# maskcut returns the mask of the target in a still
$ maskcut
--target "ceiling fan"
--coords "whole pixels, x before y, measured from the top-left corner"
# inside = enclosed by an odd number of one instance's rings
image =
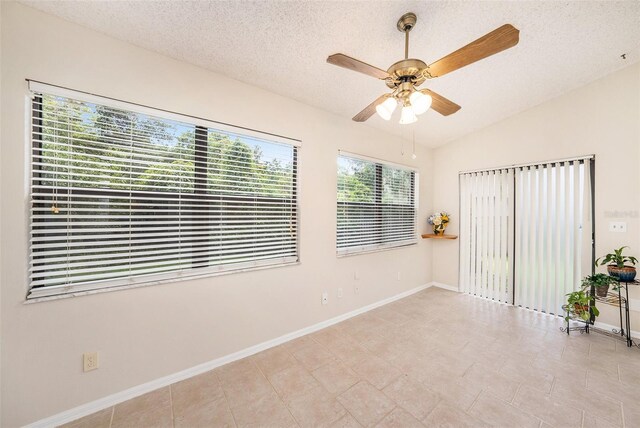
[[[421,60],[409,58],[409,33],[416,24],[417,16],[410,12],[403,15],[397,23],[398,30],[405,33],[405,58],[391,65],[387,71],[381,69],[340,53],[329,55],[327,62],[383,80],[394,91],[382,95],[352,118],[357,122],[364,122],[376,112],[385,120],[389,120],[398,104],[402,106],[400,124],[408,124],[417,121],[417,115],[424,113],[431,107],[440,114],[447,116],[458,111],[461,107],[455,103],[428,89],[417,89],[425,80],[439,77],[516,45],[519,40],[519,30],[509,24],[504,25],[439,60],[428,65]]]

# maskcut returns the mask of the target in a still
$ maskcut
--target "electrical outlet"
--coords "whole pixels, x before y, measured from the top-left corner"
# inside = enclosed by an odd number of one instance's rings
[[[328,294],[325,290],[322,294],[322,300],[321,300],[323,305],[326,305],[328,302]]]
[[[88,352],[83,354],[83,371],[86,372],[98,369],[98,353],[96,352]]]
[[[609,231],[612,232],[619,232],[621,233],[626,232],[626,222],[609,222]]]
[[[343,296],[343,290],[342,288],[338,288],[337,291],[337,296],[338,298],[342,298]]]
[[[354,280],[359,280],[359,275],[358,271],[354,271]]]
[[[401,279],[401,273],[399,270],[397,273],[397,280],[400,281]]]
[[[354,288],[354,292],[355,294],[359,294],[360,288],[358,285],[355,285]]]

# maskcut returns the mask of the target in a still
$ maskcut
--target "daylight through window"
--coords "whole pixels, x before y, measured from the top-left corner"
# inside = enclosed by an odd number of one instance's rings
[[[198,123],[181,122],[62,96],[36,92],[33,97],[30,268],[30,297],[50,296],[102,288],[118,287],[167,279],[296,262],[298,258],[298,235],[296,183],[297,149],[294,145],[217,129]]]
[[[342,255],[407,245],[416,243],[416,181],[417,173],[412,169],[370,160],[352,155],[340,154],[338,158],[337,197],[337,254]]]

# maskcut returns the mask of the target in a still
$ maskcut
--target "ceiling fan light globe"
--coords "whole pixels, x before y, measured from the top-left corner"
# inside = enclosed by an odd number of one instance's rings
[[[406,106],[402,108],[401,117],[399,123],[402,124],[409,124],[413,123],[417,121],[417,117],[414,112],[412,107],[410,106]]]
[[[382,105],[378,105],[377,107],[376,105],[376,111],[379,116],[384,120],[386,121],[390,120],[391,116],[391,113],[387,110],[382,107]]]
[[[376,106],[376,111],[381,118],[385,120],[390,120],[391,117],[397,105],[397,101],[393,98],[387,98],[384,102]]]
[[[432,98],[431,96],[418,91],[414,91],[410,96],[410,102],[414,113],[417,115],[423,114],[425,112],[431,107],[432,102]]]

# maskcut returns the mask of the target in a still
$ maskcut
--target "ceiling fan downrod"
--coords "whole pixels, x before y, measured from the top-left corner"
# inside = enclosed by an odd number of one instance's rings
[[[408,59],[409,43],[409,33],[416,23],[417,19],[416,15],[412,12],[408,12],[403,15],[399,20],[397,24],[398,30],[405,33],[405,59]]]
[[[408,59],[409,41],[409,30],[406,30],[405,33],[405,59]]]

